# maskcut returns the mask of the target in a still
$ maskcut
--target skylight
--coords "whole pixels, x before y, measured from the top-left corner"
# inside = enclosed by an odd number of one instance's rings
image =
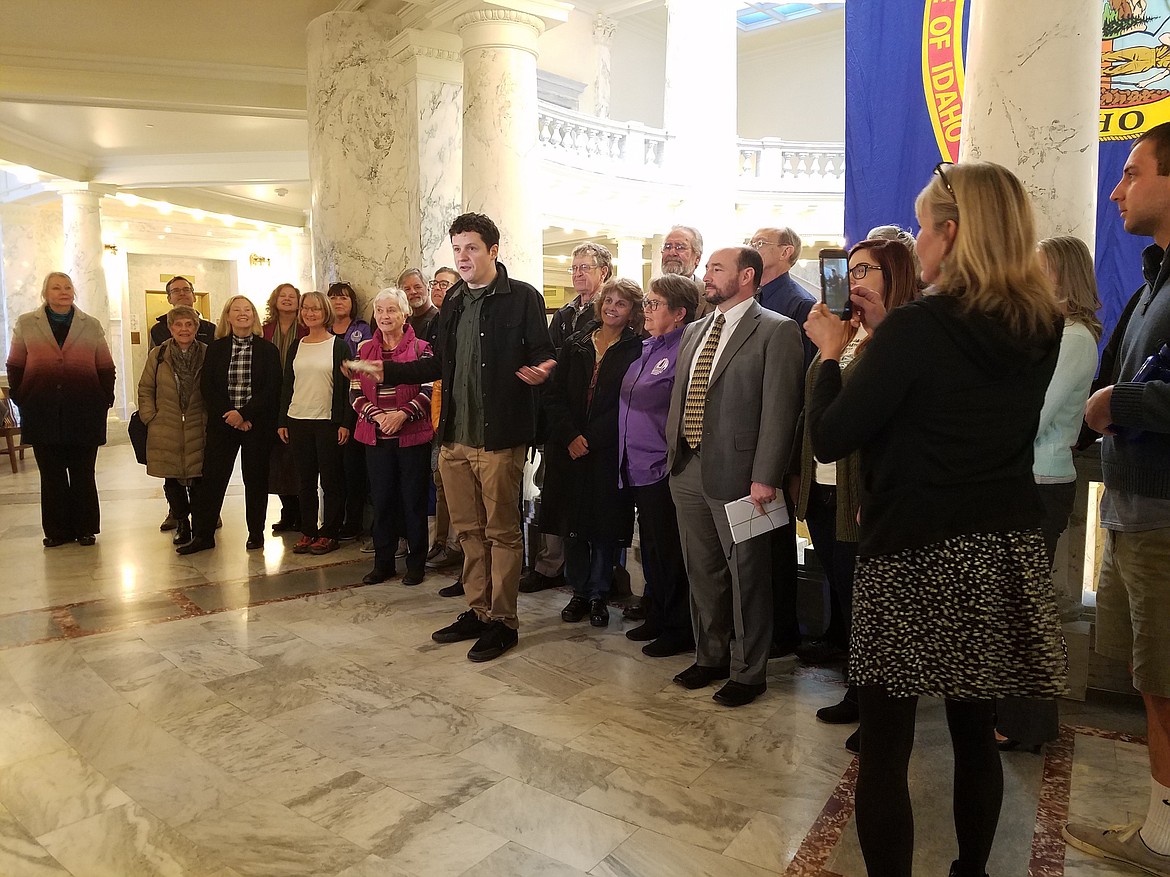
[[[742,30],[751,31],[819,14],[823,12],[844,8],[844,0],[833,2],[783,3],[771,2],[743,2],[737,12],[738,27]]]

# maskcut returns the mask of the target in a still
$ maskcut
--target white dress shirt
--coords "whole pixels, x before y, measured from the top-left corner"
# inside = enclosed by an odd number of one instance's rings
[[[711,374],[713,374],[721,356],[738,323],[751,305],[755,301],[754,297],[750,297],[735,305],[724,312],[724,323],[711,366]],[[688,385],[698,358],[706,344],[711,331],[714,327],[715,320],[713,317],[711,324],[696,348],[688,369],[687,376]]]

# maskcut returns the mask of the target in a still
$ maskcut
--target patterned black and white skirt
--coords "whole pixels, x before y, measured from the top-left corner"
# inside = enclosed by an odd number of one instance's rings
[[[921,695],[969,699],[1009,696],[1052,697],[1065,692],[1067,660],[1043,539],[1039,530],[962,535],[922,547],[858,560],[854,585],[850,667],[850,680],[857,685],[882,685],[894,697]]]

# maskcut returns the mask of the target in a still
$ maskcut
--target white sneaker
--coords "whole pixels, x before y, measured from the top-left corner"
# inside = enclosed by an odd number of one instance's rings
[[[362,542],[360,549],[361,553],[371,554],[375,553],[374,543],[372,538],[368,538]]]
[[[1157,877],[1170,877],[1170,856],[1159,854],[1149,849],[1138,834],[1143,823],[1138,822],[1124,826],[1111,826],[1103,829],[1082,823],[1067,823],[1062,830],[1062,835],[1068,844],[1088,854],[1127,864]]]

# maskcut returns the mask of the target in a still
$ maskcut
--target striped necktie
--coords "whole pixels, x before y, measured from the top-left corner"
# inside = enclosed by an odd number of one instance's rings
[[[724,313],[717,313],[712,328],[695,364],[691,377],[685,402],[684,413],[683,435],[688,446],[693,449],[698,449],[702,440],[705,402],[712,365],[719,342],[725,320]]]

